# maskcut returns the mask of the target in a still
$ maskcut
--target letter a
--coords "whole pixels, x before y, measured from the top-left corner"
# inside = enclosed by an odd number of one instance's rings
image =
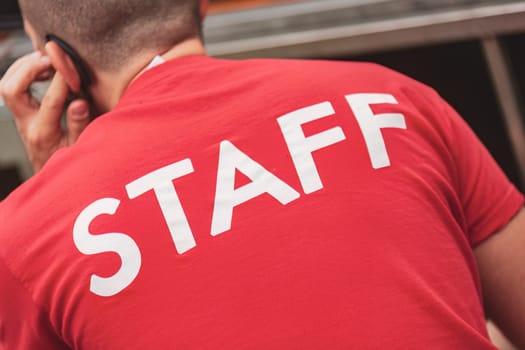
[[[214,208],[212,222],[211,235],[215,236],[229,230],[231,226],[233,212],[233,208],[254,198],[262,194],[267,193],[284,205],[300,197],[300,194],[273,174],[268,171],[241,151],[228,141],[223,141],[220,147],[219,164]],[[237,169],[253,181],[235,190],[235,174]]]

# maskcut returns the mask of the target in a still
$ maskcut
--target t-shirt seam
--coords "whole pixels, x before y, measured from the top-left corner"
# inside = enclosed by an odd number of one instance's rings
[[[478,223],[474,229],[469,231],[470,243],[473,248],[478,245],[498,232],[506,226],[524,205],[524,199],[522,194],[510,187],[506,194],[497,204],[497,209],[489,211],[489,217]],[[493,223],[495,229],[491,232],[482,228],[488,224]],[[503,218],[500,220],[496,220],[493,218]],[[476,230],[475,229],[481,226],[481,228]],[[510,204],[506,203],[510,202]]]

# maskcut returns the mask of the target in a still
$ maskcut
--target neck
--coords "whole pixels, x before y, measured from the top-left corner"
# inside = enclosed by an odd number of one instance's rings
[[[95,74],[96,78],[91,90],[95,101],[97,101],[97,109],[102,113],[108,112],[114,108],[121,98],[129,84],[145,72],[147,67],[153,58],[157,55],[161,56],[166,61],[189,56],[199,56],[206,55],[205,49],[200,39],[196,38],[191,38],[168,49],[159,52],[151,51],[146,52],[129,61],[121,70],[114,72],[108,72],[102,71]]]

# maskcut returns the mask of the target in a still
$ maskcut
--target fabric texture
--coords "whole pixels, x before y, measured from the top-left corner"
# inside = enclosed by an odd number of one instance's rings
[[[150,69],[133,82],[114,111],[98,118],[85,130],[75,146],[58,151],[39,174],[29,180],[0,205],[0,349],[439,349],[495,349],[488,339],[481,301],[480,284],[472,249],[503,227],[523,205],[523,197],[510,182],[462,119],[430,88],[378,65],[362,63],[280,60],[227,61],[205,57],[184,57]]]

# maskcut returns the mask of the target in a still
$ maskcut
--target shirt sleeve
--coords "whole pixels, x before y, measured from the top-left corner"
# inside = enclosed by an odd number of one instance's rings
[[[466,123],[451,106],[443,102],[445,114],[449,121],[450,133],[449,143],[455,167],[456,183],[458,193],[463,210],[463,216],[469,240],[473,247],[477,245],[504,227],[524,204],[524,197],[510,181],[485,147]]]
[[[24,288],[7,267],[2,259],[0,261],[0,350],[35,350],[33,349],[51,350],[70,349],[62,343],[52,328],[46,313],[34,303],[28,291]]]

